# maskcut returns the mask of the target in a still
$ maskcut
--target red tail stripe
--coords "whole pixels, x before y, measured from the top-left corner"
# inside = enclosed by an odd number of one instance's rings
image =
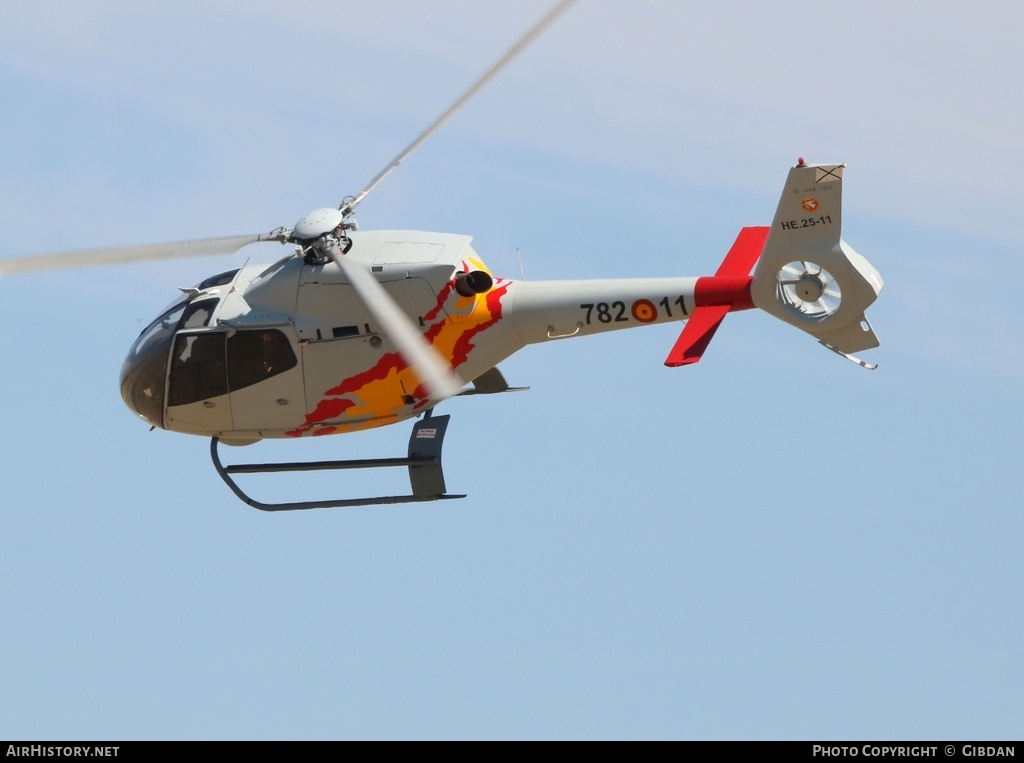
[[[727,306],[732,310],[752,309],[754,305],[752,300],[750,288],[752,281],[751,276],[710,276],[699,278],[696,283],[694,295],[697,307],[706,306]]]
[[[714,276],[698,278],[694,291],[695,307],[680,336],[667,357],[665,365],[674,367],[698,362],[728,312],[753,308],[750,271],[759,258],[768,237],[769,228],[765,226],[753,226],[743,228]]]

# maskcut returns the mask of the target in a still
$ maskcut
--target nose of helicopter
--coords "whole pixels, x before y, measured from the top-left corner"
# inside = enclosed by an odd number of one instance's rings
[[[129,409],[149,424],[163,428],[163,409],[164,387],[166,378],[167,348],[147,347],[142,354],[136,352],[134,345],[122,366],[120,377],[120,386],[122,397]]]
[[[177,325],[185,306],[184,301],[171,307],[147,327],[133,344],[122,366],[120,377],[120,386],[122,397],[130,410],[151,425],[164,429],[164,399],[170,350]]]

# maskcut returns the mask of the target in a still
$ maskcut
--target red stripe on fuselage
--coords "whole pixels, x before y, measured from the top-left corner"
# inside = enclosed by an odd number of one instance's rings
[[[392,372],[402,372],[409,367],[399,353],[387,353],[372,368],[348,378],[324,393],[324,398],[317,405],[314,411],[306,415],[304,426],[287,432],[291,436],[300,436],[319,424],[338,417],[357,403],[344,395],[355,393],[371,382],[384,380]],[[496,279],[500,285],[485,295],[486,304],[491,316],[489,320],[465,330],[455,341],[452,352],[451,365],[455,369],[464,364],[475,345],[472,341],[476,335],[497,323],[502,316],[501,298],[505,295],[511,283]],[[423,317],[425,324],[441,316],[441,320],[430,324],[423,336],[432,345],[448,323],[448,318],[443,312],[443,306],[455,287],[455,281],[451,280],[439,292],[435,306]],[[410,395],[415,399],[414,409],[420,409],[429,403],[429,396],[423,385],[418,385]]]
[[[502,306],[501,299],[506,293],[512,282],[506,282],[502,285],[494,288],[485,295],[485,302],[491,314],[491,319],[466,331],[459,337],[454,346],[452,362],[453,368],[457,368],[468,360],[468,355],[475,346],[472,342],[473,338],[478,334],[496,324],[502,318]],[[502,278],[497,281],[501,283]]]

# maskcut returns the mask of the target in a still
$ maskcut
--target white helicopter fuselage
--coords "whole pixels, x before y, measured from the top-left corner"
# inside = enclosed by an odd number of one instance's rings
[[[341,433],[387,425],[420,415],[444,400],[425,388],[335,262],[313,266],[294,254],[270,266],[251,265],[209,280],[192,290],[141,333],[122,369],[122,394],[130,408],[154,426],[240,444],[265,439]],[[483,291],[467,296],[456,288],[459,274],[489,271],[471,246],[470,236],[409,231],[351,232],[352,246],[344,256],[364,265],[461,380],[472,382],[527,344],[685,319],[694,311],[697,278],[628,279],[550,282],[528,282],[486,277]]]
[[[154,427],[209,437],[213,464],[229,488],[251,507],[273,511],[461,498],[447,492],[441,467],[441,449],[450,416],[431,414],[436,405],[455,395],[496,393],[510,390],[496,364],[529,344],[666,322],[686,322],[664,363],[670,367],[697,363],[728,312],[756,307],[813,336],[822,345],[868,369],[875,366],[851,354],[879,345],[864,313],[884,286],[879,272],[841,238],[842,164],[797,164],[791,167],[771,226],[744,227],[712,277],[531,282],[494,278],[472,248],[469,236],[408,231],[356,232],[355,212],[361,201],[575,1],[561,0],[361,190],[335,207],[316,208],[290,228],[280,226],[269,232],[0,260],[0,274],[231,253],[256,242],[277,241],[293,252],[271,266],[248,265],[204,280],[166,310],[139,335],[121,369],[121,393],[129,408]],[[319,462],[223,465],[217,444],[248,444],[267,438],[293,438],[350,432],[420,417],[412,426],[407,457]],[[270,504],[251,499],[234,481],[231,474],[408,466],[411,494]]]

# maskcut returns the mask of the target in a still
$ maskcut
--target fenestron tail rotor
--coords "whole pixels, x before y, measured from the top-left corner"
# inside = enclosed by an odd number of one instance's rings
[[[799,260],[782,265],[777,274],[777,299],[793,311],[812,319],[824,319],[838,312],[842,299],[842,292],[839,284],[833,275],[819,264],[805,260]]]

